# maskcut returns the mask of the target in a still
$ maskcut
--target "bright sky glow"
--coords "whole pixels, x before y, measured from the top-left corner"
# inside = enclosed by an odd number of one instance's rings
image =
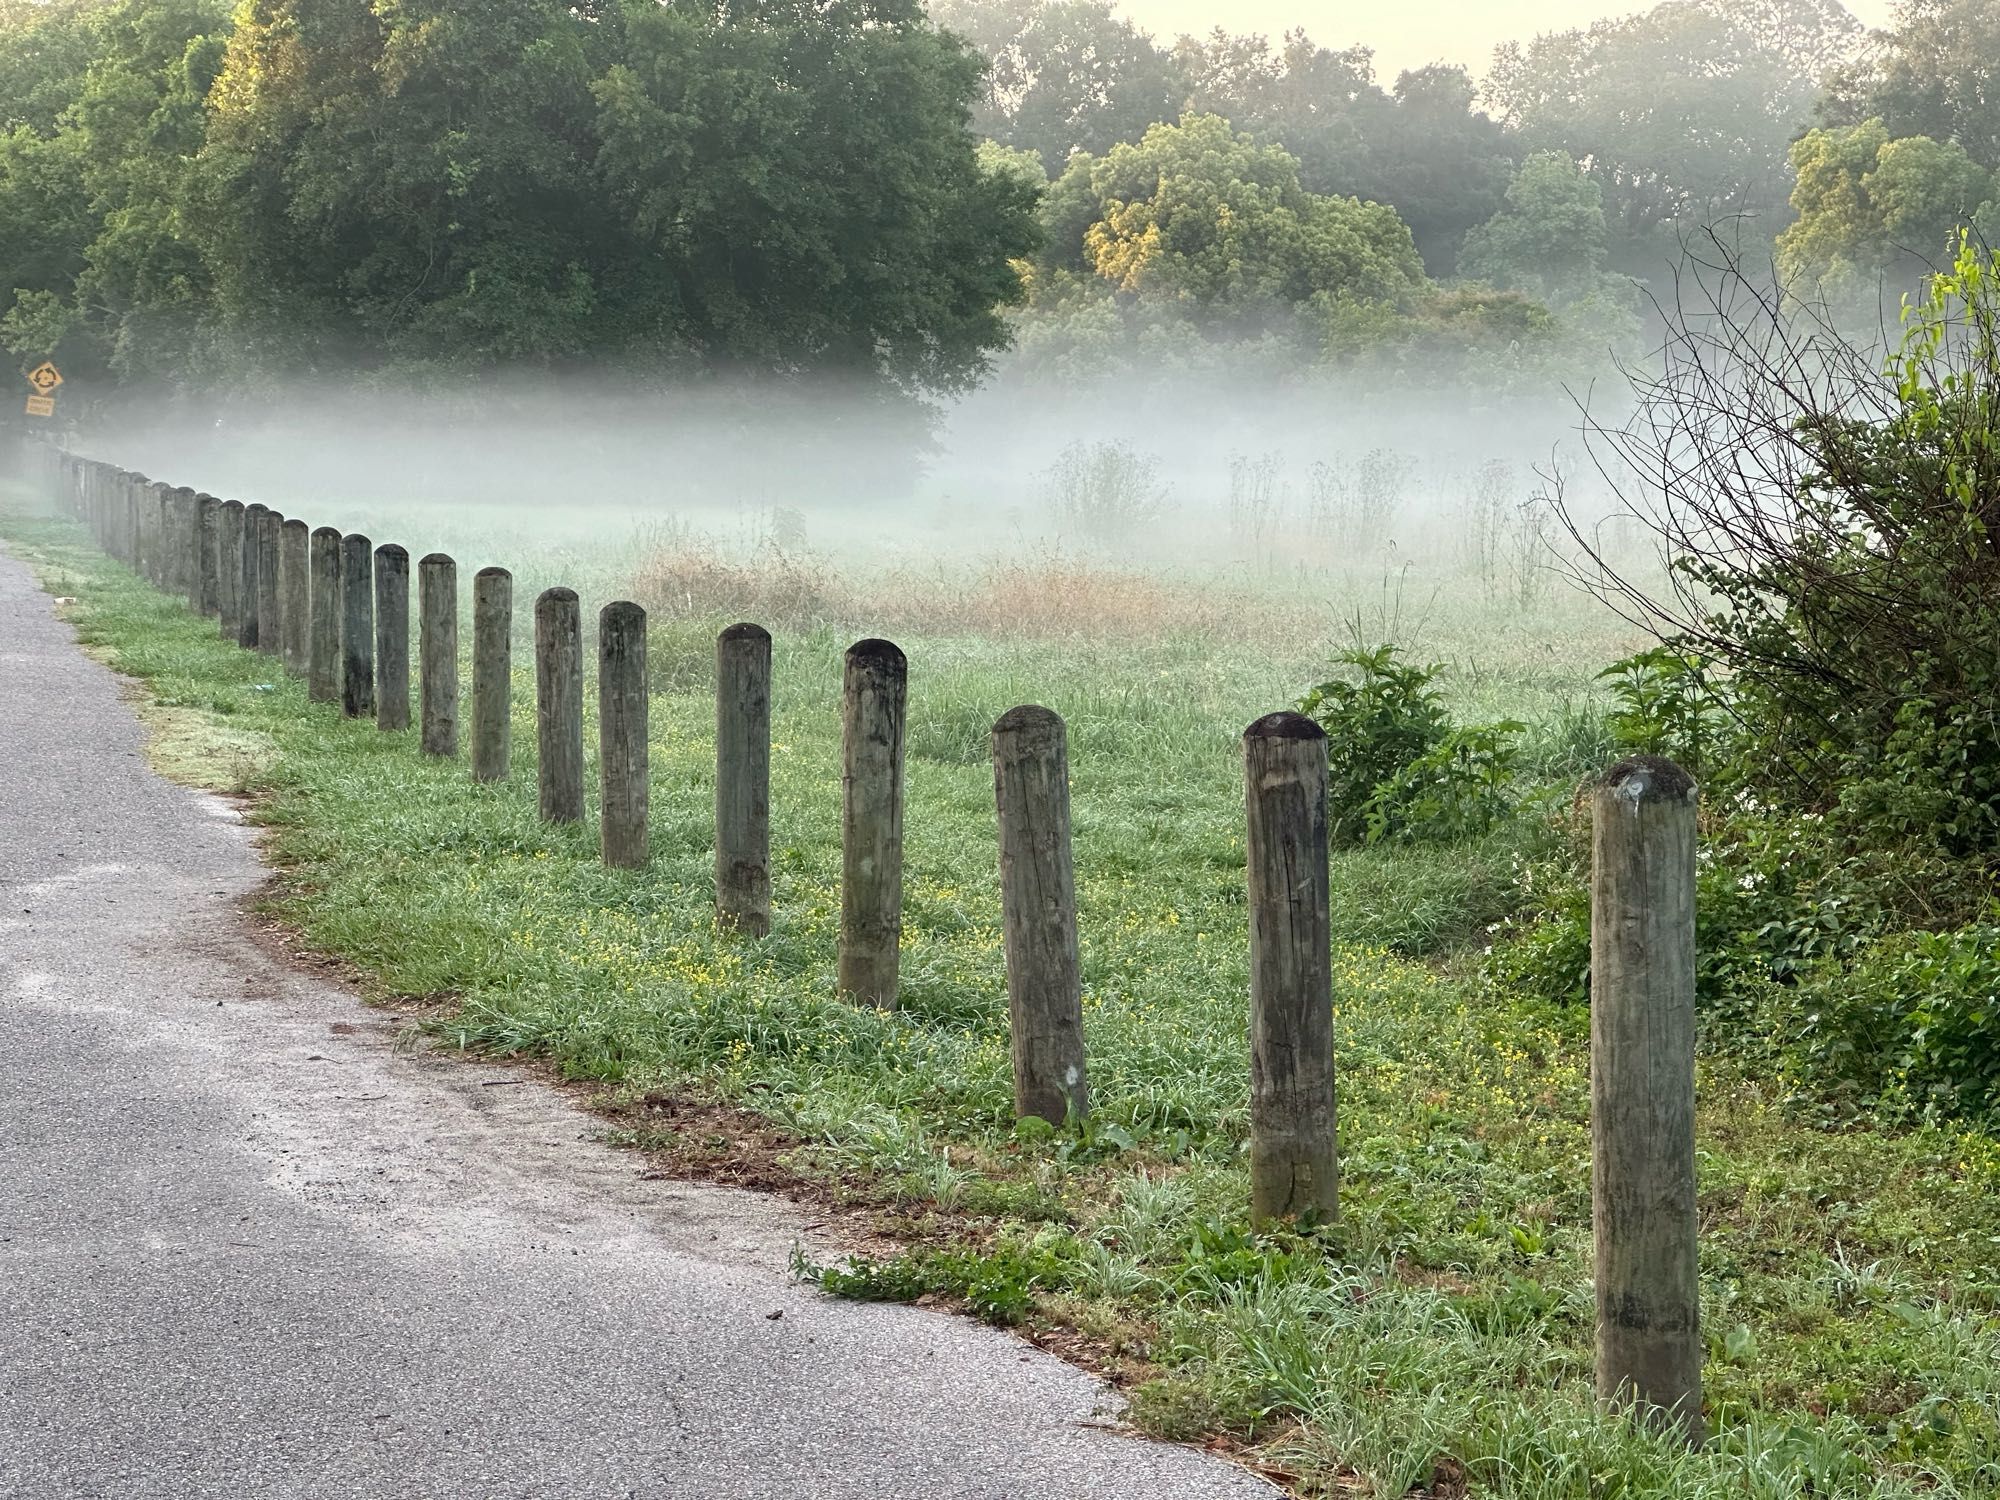
[[[1358,43],[1374,47],[1379,80],[1387,86],[1399,71],[1437,61],[1465,64],[1477,76],[1484,75],[1494,47],[1502,41],[1528,38],[1538,32],[1564,29],[1650,7],[1627,0],[1397,0],[1376,7],[1322,0],[1121,0],[1120,11],[1166,42],[1182,32],[1206,33],[1219,23],[1233,33],[1260,32],[1275,36],[1300,25],[1321,45],[1344,47]],[[1865,25],[1882,26],[1890,20],[1894,0],[1847,0],[1848,7]]]

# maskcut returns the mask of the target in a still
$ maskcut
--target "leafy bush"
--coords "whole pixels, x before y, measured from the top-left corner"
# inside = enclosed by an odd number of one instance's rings
[[[1709,680],[1704,659],[1697,653],[1662,645],[1622,659],[1601,671],[1597,678],[1610,684],[1615,706],[1606,721],[1614,742],[1620,750],[1669,757],[1698,777],[1710,767],[1727,733],[1729,720],[1718,691]]]
[[[2000,925],[1987,921],[1948,932],[1904,932],[1882,938],[1847,969],[1834,969],[1805,995],[1793,1051],[1823,1080],[1853,1084],[1873,1106],[1901,1106],[1914,1111],[2000,1120]]]
[[[1396,647],[1344,651],[1335,660],[1358,671],[1358,680],[1334,678],[1310,690],[1300,709],[1320,722],[1328,734],[1331,780],[1329,806],[1330,836],[1335,844],[1377,843],[1393,839],[1456,839],[1482,835],[1510,810],[1516,738],[1523,726],[1513,720],[1478,726],[1454,726],[1434,685],[1441,666],[1400,662]]]

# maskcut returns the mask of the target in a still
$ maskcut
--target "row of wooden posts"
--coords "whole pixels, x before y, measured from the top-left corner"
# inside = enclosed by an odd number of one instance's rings
[[[1647,758],[1616,766],[1595,788],[1592,961],[1593,1204],[1600,1391],[1699,1440],[1701,1428],[1693,1113],[1695,784],[1671,762]],[[115,557],[219,623],[224,638],[275,657],[320,700],[392,732],[410,727],[409,562],[406,549],[150,481],[104,463],[50,450],[50,484]],[[1289,711],[1260,718],[1245,731],[1250,970],[1251,1188],[1254,1219],[1335,1218],[1338,1209],[1326,735],[1313,720]],[[1000,716],[992,734],[1016,1112],[1065,1124],[1088,1111],[1064,721],[1046,707],[1020,706]],[[907,660],[892,642],[864,639],[846,652],[843,700],[842,912],[837,984],[855,1002],[893,1008],[899,984]],[[717,640],[715,897],[718,922],[757,936],[770,930],[770,634],[752,623],[727,628]],[[598,666],[602,860],[615,868],[647,863],[648,711],[645,610],[620,600],[600,612]],[[539,811],[552,824],[584,818],[583,668],[578,595],[560,586],[542,592],[533,609]],[[488,783],[509,775],[512,672],[512,577],[491,566],[473,579],[471,776]],[[459,753],[459,617],[455,560],[435,553],[418,563],[421,750],[435,758]]]

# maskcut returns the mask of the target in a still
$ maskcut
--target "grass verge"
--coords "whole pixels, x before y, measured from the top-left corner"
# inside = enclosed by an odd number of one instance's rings
[[[870,1205],[904,1248],[809,1273],[843,1295],[949,1301],[999,1323],[1075,1334],[1130,1387],[1137,1421],[1170,1438],[1229,1433],[1308,1493],[1741,1496],[2000,1495],[2000,1145],[1976,1131],[1816,1130],[1718,1047],[1701,1063],[1701,1202],[1711,1444],[1690,1455],[1595,1410],[1591,1399],[1586,1015],[1521,1009],[1480,992],[1466,942],[1508,903],[1512,848],[1364,851],[1337,857],[1335,969],[1344,1180],[1340,1225],[1259,1235],[1245,1227],[1246,973],[1236,730],[1305,684],[1194,639],[1110,646],[912,638],[905,1007],[883,1016],[832,999],[838,903],[838,677],[843,638],[780,635],[774,734],[775,932],[759,942],[719,936],[709,922],[710,704],[699,669],[701,628],[661,633],[652,748],[655,863],[640,875],[605,873],[590,828],[548,829],[534,818],[530,683],[516,682],[515,780],[489,788],[417,754],[413,737],[348,722],[87,547],[76,527],[0,512],[0,536],[37,567],[88,645],[145,686],[171,729],[155,750],[168,773],[254,792],[281,872],[273,912],[384,995],[449,998],[426,1022],[445,1040],[488,1054],[532,1056],[602,1090],[623,1138],[688,1171],[721,1175],[753,1143],[764,1183],[788,1177]],[[986,724],[1054,685],[1070,728],[1094,1118],[1079,1132],[1011,1122]],[[716,1124],[755,1117],[756,1141]]]

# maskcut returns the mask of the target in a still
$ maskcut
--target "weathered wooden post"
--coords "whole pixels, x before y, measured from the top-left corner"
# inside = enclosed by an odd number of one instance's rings
[[[239,579],[237,643],[248,650],[258,646],[260,587],[261,541],[263,520],[268,511],[260,502],[244,506],[241,544],[238,560]]]
[[[1671,761],[1645,755],[1620,763],[1608,772],[1594,792],[1591,973],[1593,1209],[1597,1319],[1596,1374],[1599,1397],[1700,1444],[1703,1438],[1695,1148],[1695,872],[1698,790],[1691,776]]]
[[[568,588],[554,587],[542,592],[535,604],[536,708],[538,744],[539,813],[543,820],[554,823],[579,822],[584,816],[582,709],[583,672],[578,595]]]
[[[342,536],[336,527],[318,527],[311,532],[309,540],[309,638],[308,696],[311,701],[334,703],[342,700]]]
[[[282,536],[285,517],[274,509],[267,509],[260,518],[258,543],[257,630],[257,649],[262,654],[276,657],[281,654],[282,642],[281,590]]]
[[[769,810],[771,635],[760,626],[741,622],[722,631],[717,641],[717,696],[715,854],[715,891],[718,922],[757,937],[770,931]]]
[[[1327,742],[1321,726],[1303,715],[1284,711],[1256,720],[1245,732],[1252,1078],[1250,1166],[1254,1222],[1305,1214],[1331,1221],[1339,1214],[1332,1014]]]
[[[455,561],[448,555],[432,552],[419,561],[421,748],[426,754],[447,759],[458,754],[459,716],[459,624]]]
[[[838,987],[850,1000],[893,1010],[898,999],[902,882],[903,785],[907,664],[903,651],[887,640],[871,639],[856,643],[846,652],[843,699],[843,848],[842,921],[838,965]]]
[[[1036,705],[1010,709],[993,725],[992,742],[1016,1115],[1037,1116],[1058,1125],[1087,1115],[1088,1099],[1072,855],[1065,725],[1057,713]]]
[[[600,827],[602,861],[609,868],[642,869],[649,859],[649,685],[647,675],[646,611],[636,603],[617,600],[601,609],[599,624],[599,714],[601,794]]]
[[[279,610],[281,625],[281,657],[286,673],[296,677],[308,676],[310,665],[311,598],[309,553],[310,531],[305,520],[294,518],[283,521],[280,534],[279,583]]]
[[[341,698],[343,715],[349,718],[370,717],[374,712],[372,543],[364,534],[349,534],[342,538]]]
[[[498,566],[480,569],[474,580],[473,714],[472,778],[479,782],[498,782],[510,775],[512,582],[510,571]]]
[[[218,510],[217,551],[218,614],[220,635],[226,641],[239,642],[242,625],[243,544],[246,527],[246,508],[238,501],[231,500],[221,504]]]
[[[127,472],[125,481],[134,519],[134,567],[142,579],[157,586],[159,579],[157,566],[158,554],[158,515],[150,483],[143,474]]]
[[[377,547],[374,554],[376,660],[376,723],[384,731],[406,730],[410,724],[409,629],[409,557],[405,547],[391,543]]]
[[[187,593],[187,529],[176,488],[163,482],[154,482],[149,487],[152,505],[158,514],[159,536],[159,587],[165,592],[185,597]]]
[[[221,607],[221,576],[218,564],[220,540],[220,518],[221,502],[211,495],[200,493],[195,499],[197,536],[196,541],[198,605],[199,612],[206,617],[218,617]]]

